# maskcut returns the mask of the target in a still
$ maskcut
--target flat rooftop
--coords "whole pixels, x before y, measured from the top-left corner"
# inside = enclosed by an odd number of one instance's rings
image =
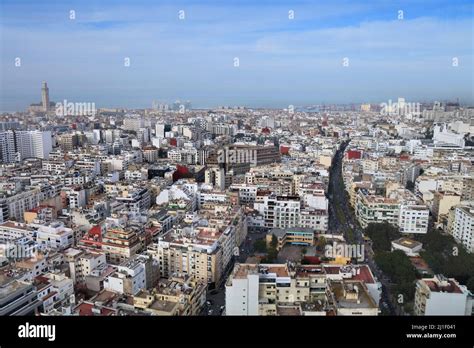
[[[338,308],[377,308],[377,305],[370,295],[368,293],[363,285],[363,283],[359,281],[352,281],[348,282],[344,281],[342,282],[335,282],[331,283],[331,289],[334,294],[334,298],[336,299]]]
[[[404,247],[413,249],[414,248],[421,247],[422,245],[423,244],[419,242],[406,237],[403,237],[396,240],[392,241],[392,243],[397,244]]]
[[[456,293],[461,294],[463,293],[461,289],[459,287],[453,280],[449,280],[444,284],[437,282],[433,280],[429,280],[423,279],[424,283],[429,287],[432,292],[437,292],[442,293],[440,292],[449,293]]]

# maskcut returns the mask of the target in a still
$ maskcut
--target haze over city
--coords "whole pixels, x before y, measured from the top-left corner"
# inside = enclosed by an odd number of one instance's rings
[[[48,1],[19,1],[2,0],[0,10],[1,60],[0,111],[23,111],[30,103],[39,101],[37,91],[42,81],[47,81],[52,89],[52,100],[60,101],[64,99],[95,103],[101,107],[117,107],[138,108],[150,107],[152,100],[171,101],[178,99],[191,100],[194,107],[215,107],[219,105],[244,105],[250,107],[277,107],[324,103],[379,103],[402,96],[411,101],[458,100],[468,104],[473,102],[473,74],[472,7],[469,1],[362,1],[265,1],[256,4],[252,1],[205,1],[198,4],[191,1]],[[21,66],[15,66],[15,58],[21,58]],[[127,57],[130,64],[125,68],[124,61]]]

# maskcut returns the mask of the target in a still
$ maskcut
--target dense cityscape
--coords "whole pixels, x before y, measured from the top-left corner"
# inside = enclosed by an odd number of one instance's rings
[[[474,289],[474,4],[472,0],[260,0],[219,1],[215,0],[0,0],[0,328],[0,348],[54,345],[76,347],[205,346],[308,346],[459,345],[473,347]]]
[[[2,113],[0,124],[1,194],[0,205],[1,279],[0,315],[79,316],[244,315],[327,316],[350,315],[472,315],[474,283],[474,184],[472,157],[474,107],[454,101],[430,103],[409,102],[402,98],[379,104],[289,106],[285,109],[258,109],[222,106],[212,109],[193,109],[190,101],[167,104],[152,103],[152,108],[127,110],[51,101],[48,83],[43,81],[39,103],[32,103],[25,112]]]

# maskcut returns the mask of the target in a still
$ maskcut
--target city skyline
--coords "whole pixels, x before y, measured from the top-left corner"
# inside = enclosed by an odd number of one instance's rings
[[[289,105],[377,103],[403,97],[408,101],[460,100],[462,104],[473,104],[473,88],[472,5],[469,1],[443,2],[401,1],[388,3],[339,1],[329,4],[322,2],[265,2],[255,5],[247,1],[222,5],[212,0],[195,4],[188,2],[162,2],[158,6],[149,1],[136,1],[133,5],[122,2],[88,2],[69,1],[59,4],[47,1],[40,3],[3,1],[1,5],[2,39],[1,58],[0,112],[22,111],[40,100],[39,87],[43,81],[47,81],[54,101],[94,102],[99,107],[150,108],[153,100],[172,102],[177,99],[190,100],[196,108],[215,107],[219,105],[278,108],[285,108]]]

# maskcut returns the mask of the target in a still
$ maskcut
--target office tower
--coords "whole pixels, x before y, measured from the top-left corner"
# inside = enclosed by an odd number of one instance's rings
[[[50,131],[20,131],[15,133],[16,140],[17,146],[17,151],[20,153],[21,159],[30,158],[35,158],[48,159],[49,154],[52,150],[52,140]]]
[[[15,145],[14,132],[12,131],[8,131],[4,132],[0,132],[0,163],[11,163],[15,161]]]
[[[50,104],[49,97],[49,89],[46,82],[43,82],[42,85],[42,103],[43,111],[47,112],[49,109],[49,102]]]

